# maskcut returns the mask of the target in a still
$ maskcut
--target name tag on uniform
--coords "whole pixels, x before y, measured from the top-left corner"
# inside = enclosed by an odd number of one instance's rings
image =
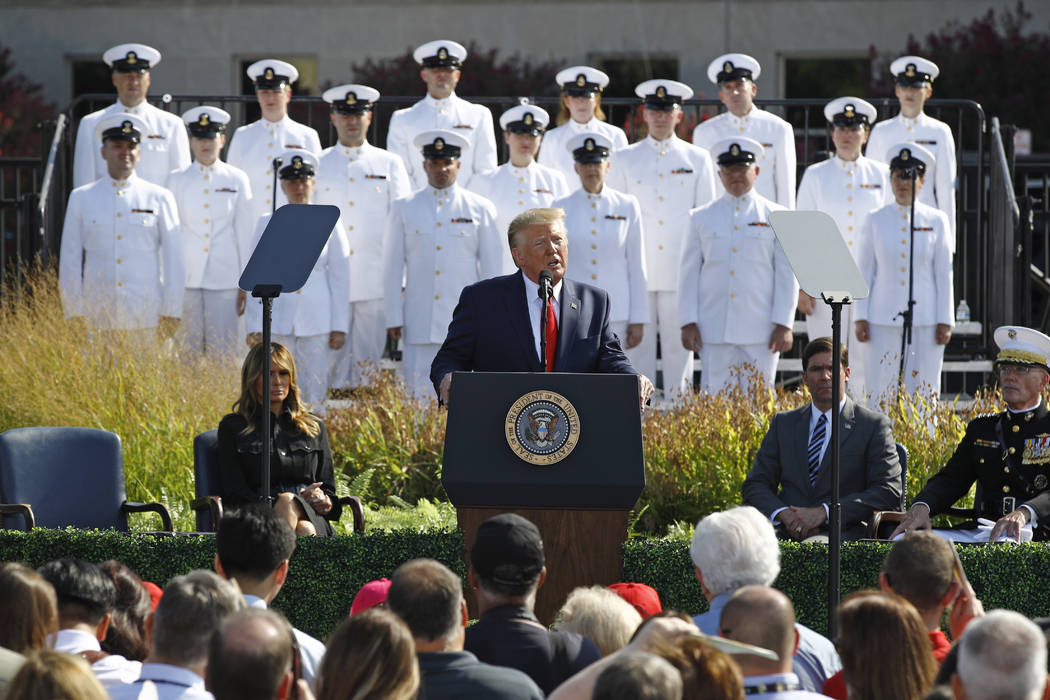
[[[672,170],[671,173],[673,175],[692,174],[694,171],[691,169],[683,168],[679,168],[681,169]]]
[[[1022,458],[1022,464],[1044,464],[1050,462],[1050,436],[1046,437],[1038,437],[1025,440]]]
[[[549,194],[553,194],[553,192],[548,189],[538,188],[533,191],[536,193]]]
[[[386,180],[387,176],[386,175],[366,174],[365,177],[367,179],[373,179]]]
[[[914,231],[923,232],[931,232],[934,230],[933,227],[915,227]]]
[[[769,225],[768,223],[764,222],[757,221],[755,222],[751,222],[747,224],[747,226],[752,227],[768,227]]]
[[[131,212],[132,214],[138,213],[151,214],[155,213],[153,209],[132,209]]]
[[[451,223],[474,223],[472,218],[459,217],[451,219]]]
[[[237,191],[236,189],[225,187],[221,188],[214,189],[216,193],[236,193]]]
[[[150,134],[146,137],[149,139],[158,139],[162,140],[166,138],[164,135],[158,134]]]
[[[472,130],[473,126],[466,124],[458,124],[453,127],[453,128],[458,129],[465,129]]]
[[[994,448],[996,449],[1000,447],[1000,443],[998,441],[990,440],[979,439],[975,439],[974,443],[976,447]]]
[[[867,189],[882,189],[882,185],[879,183],[873,183],[871,184],[860,184],[858,188]]]
[[[614,215],[607,215],[609,214],[605,215],[605,219],[612,220],[626,220],[626,216]]]
[[[935,140],[916,140],[915,142],[916,144],[925,145],[937,145],[937,141]]]

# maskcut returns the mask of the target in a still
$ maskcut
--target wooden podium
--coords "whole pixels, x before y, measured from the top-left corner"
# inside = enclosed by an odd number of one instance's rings
[[[534,373],[456,373],[453,378],[445,443],[442,482],[456,510],[468,552],[481,522],[502,512],[514,512],[536,523],[543,539],[549,576],[537,596],[536,615],[548,625],[572,588],[587,585],[607,585],[620,580],[622,568],[622,545],[627,535],[627,517],[645,484],[637,378],[633,375]],[[469,601],[476,616],[476,601]]]

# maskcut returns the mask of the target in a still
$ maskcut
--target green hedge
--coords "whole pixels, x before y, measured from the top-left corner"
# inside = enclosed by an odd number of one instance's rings
[[[465,578],[462,535],[458,532],[402,532],[299,539],[288,581],[274,604],[298,627],[322,639],[347,615],[356,590],[367,581],[388,576],[400,563],[415,557],[432,557],[444,563]],[[35,568],[58,557],[73,557],[98,562],[112,558],[124,562],[147,579],[162,585],[173,576],[198,568],[211,568],[215,552],[213,536],[170,536],[91,531],[38,529],[31,532],[0,531],[0,561],[21,561]],[[1040,544],[959,547],[959,553],[968,576],[986,609],[1009,608],[1033,618],[1050,614],[1050,545]],[[664,606],[695,614],[708,609],[694,575],[686,539],[632,539],[625,544],[623,580],[648,583],[659,591]],[[775,584],[793,599],[799,621],[823,633],[827,627],[827,548],[818,544],[781,543],[782,571]],[[843,545],[841,587],[844,596],[854,590],[873,587],[888,545],[880,543],[848,543]]]

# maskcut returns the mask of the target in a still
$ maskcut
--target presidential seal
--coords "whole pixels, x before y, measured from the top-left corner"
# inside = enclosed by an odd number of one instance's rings
[[[513,452],[521,459],[534,465],[547,466],[558,463],[570,454],[578,442],[580,431],[579,417],[575,408],[566,398],[556,393],[542,390],[528,393],[513,403],[506,416],[505,431],[507,442]]]

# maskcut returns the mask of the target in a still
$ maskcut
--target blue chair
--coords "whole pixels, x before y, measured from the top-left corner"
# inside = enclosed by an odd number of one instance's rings
[[[194,463],[195,497],[190,504],[196,514],[196,527],[199,532],[214,532],[223,515],[222,491],[221,471],[219,467],[217,429],[212,429],[196,436],[194,440]],[[353,531],[364,532],[364,521],[362,505],[360,499],[354,495],[337,499],[345,508],[349,509],[353,516]]]
[[[98,429],[72,427],[30,427],[8,430],[0,435],[0,515],[4,529],[19,529],[19,515],[26,531],[36,526],[53,528],[66,527],[128,530],[127,513],[155,512],[160,515],[165,532],[173,532],[172,520],[166,508],[161,503],[134,503],[126,501],[125,482],[121,440],[116,434]]]

